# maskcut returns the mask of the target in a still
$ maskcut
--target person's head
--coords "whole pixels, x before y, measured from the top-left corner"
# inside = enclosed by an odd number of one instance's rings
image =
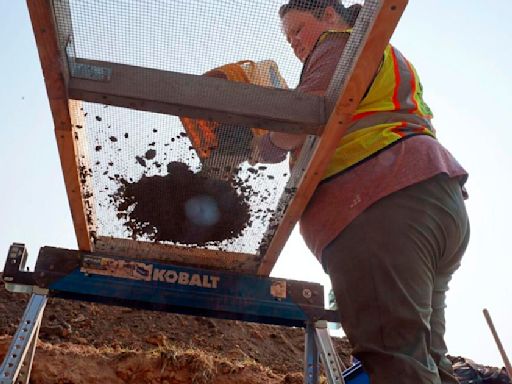
[[[300,61],[304,62],[322,33],[328,30],[336,30],[345,29],[352,27],[361,7],[360,5],[353,5],[349,7],[345,7],[340,0],[289,0],[288,3],[281,6],[279,13],[281,19],[283,31],[295,54]]]

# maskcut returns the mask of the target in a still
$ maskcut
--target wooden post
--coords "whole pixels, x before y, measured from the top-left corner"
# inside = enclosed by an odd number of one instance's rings
[[[63,60],[63,54],[58,44],[58,39],[52,7],[50,0],[27,0],[27,3],[46,86],[49,102],[53,117],[55,132],[66,189],[78,244],[80,250],[89,251],[93,248],[87,222],[86,209],[81,194],[81,187],[78,166],[78,157],[75,139],[72,128],[73,124],[71,116],[77,114],[70,107],[67,90],[68,73]]]
[[[512,367],[508,358],[501,342],[498,336],[496,331],[489,313],[487,309],[483,309],[483,313],[486,320],[496,343],[500,353],[504,362],[507,373],[510,379],[511,377],[512,379]]]

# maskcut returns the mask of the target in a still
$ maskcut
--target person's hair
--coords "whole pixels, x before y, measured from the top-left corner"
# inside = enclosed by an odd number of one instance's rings
[[[281,19],[291,10],[305,11],[309,12],[319,19],[322,17],[327,7],[332,6],[337,13],[350,27],[353,27],[359,13],[362,7],[360,4],[354,4],[346,8],[340,0],[289,0],[287,4],[282,5],[279,10],[279,15]]]

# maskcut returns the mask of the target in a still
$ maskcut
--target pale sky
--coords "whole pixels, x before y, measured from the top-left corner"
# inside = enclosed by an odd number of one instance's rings
[[[488,309],[507,352],[512,355],[512,329],[509,325],[512,314],[512,290],[508,280],[512,269],[512,253],[509,247],[511,209],[508,196],[512,188],[510,167],[512,163],[512,133],[508,125],[511,98],[512,76],[510,72],[512,59],[511,49],[512,29],[509,18],[512,13],[512,2],[505,0],[487,2],[416,0],[410,2],[391,41],[414,63],[422,80],[425,98],[434,113],[434,123],[440,140],[455,156],[470,174],[467,186],[470,198],[467,202],[472,234],[469,246],[459,271],[455,274],[448,296],[446,337],[450,353],[470,358],[479,363],[502,366],[502,361],[482,314],[483,307]],[[0,63],[0,76],[2,87],[0,94],[0,162],[3,173],[0,195],[0,264],[2,268],[9,245],[13,242],[26,243],[33,263],[41,245],[77,249],[53,131],[53,124],[29,18],[24,0],[0,0],[0,44],[3,54]],[[271,276],[319,282],[329,287],[328,279],[295,230],[290,238]],[[282,71],[291,85],[297,79],[299,63]],[[276,2],[262,0],[254,7],[277,9]],[[267,56],[270,49],[257,50],[257,56]],[[250,32],[246,30],[237,36],[249,36]]]

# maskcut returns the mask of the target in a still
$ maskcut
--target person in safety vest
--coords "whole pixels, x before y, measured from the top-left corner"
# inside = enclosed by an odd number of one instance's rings
[[[346,134],[341,140],[323,177],[300,220],[301,233],[307,245],[320,261],[330,277],[341,316],[342,326],[353,347],[353,355],[361,361],[373,384],[388,384],[457,383],[449,360],[444,339],[445,325],[445,296],[450,279],[459,266],[469,240],[469,223],[464,202],[467,196],[463,187],[468,175],[454,158],[437,140],[431,123],[432,113],[423,99],[421,83],[415,69],[399,50],[388,44],[373,80],[359,104]],[[346,8],[339,0],[289,0],[279,11],[283,31],[296,56],[304,64],[297,91],[324,96],[361,6],[356,4]],[[296,154],[304,141],[304,136],[273,132],[259,138],[260,153],[279,152]],[[261,158],[262,163],[271,159]]]

